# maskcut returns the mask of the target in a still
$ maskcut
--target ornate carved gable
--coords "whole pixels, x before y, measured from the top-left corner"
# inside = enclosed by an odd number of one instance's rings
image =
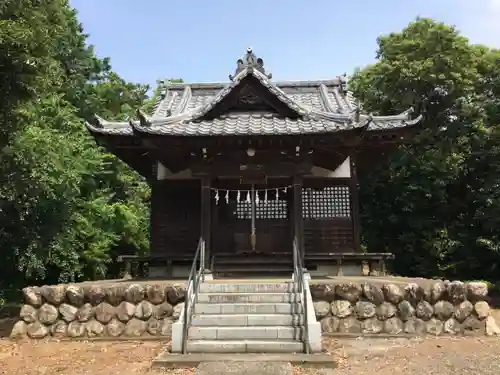
[[[264,111],[277,112],[276,108],[271,105],[259,94],[257,89],[250,84],[246,84],[246,85],[242,87],[235,99],[234,104],[228,110],[245,111]]]
[[[285,117],[297,118],[298,114],[280,97],[286,94],[278,94],[278,89],[270,82],[271,74],[266,74],[264,67],[264,63],[261,58],[257,58],[249,47],[245,56],[237,61],[237,65],[234,76],[230,75],[230,79],[234,82],[234,85],[226,91],[221,99],[204,116],[205,119],[214,118],[231,111],[243,112],[262,111],[266,111],[272,113],[278,113]]]

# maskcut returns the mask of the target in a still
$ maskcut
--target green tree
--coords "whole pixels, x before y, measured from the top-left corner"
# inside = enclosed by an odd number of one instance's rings
[[[22,0],[15,2],[1,2],[0,7],[0,96],[0,121],[5,125],[0,132],[0,173],[2,177],[0,188],[0,238],[5,260],[0,266],[4,284],[11,283],[19,285],[27,281],[54,282],[103,277],[118,249],[129,248],[133,251],[146,251],[148,243],[148,208],[149,188],[141,178],[113,156],[98,148],[84,127],[83,117],[96,113],[114,119],[125,119],[144,103],[148,86],[127,83],[112,71],[108,59],[98,59],[91,46],[86,45],[86,37],[76,17],[76,13],[65,0]]]
[[[494,278],[500,257],[498,251],[499,237],[489,227],[497,220],[490,215],[500,207],[493,191],[500,177],[497,171],[498,154],[495,142],[498,133],[495,127],[498,85],[498,53],[483,47],[472,45],[452,27],[427,19],[417,19],[400,32],[378,38],[377,63],[356,72],[350,84],[355,95],[360,99],[365,110],[383,114],[391,114],[413,106],[424,116],[423,129],[410,146],[400,147],[387,164],[362,177],[361,199],[363,238],[369,249],[384,249],[396,254],[395,272],[408,275],[458,277],[467,278]],[[482,189],[491,185],[487,192]]]

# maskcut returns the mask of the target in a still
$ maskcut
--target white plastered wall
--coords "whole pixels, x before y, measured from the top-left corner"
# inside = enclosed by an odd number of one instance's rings
[[[157,180],[167,180],[184,179],[188,179],[193,178],[192,174],[190,169],[186,169],[181,171],[177,173],[173,173],[160,162],[158,162],[157,165]]]
[[[350,157],[347,157],[334,171],[319,167],[316,166],[312,167],[311,172],[314,177],[338,178],[347,178],[351,177]]]

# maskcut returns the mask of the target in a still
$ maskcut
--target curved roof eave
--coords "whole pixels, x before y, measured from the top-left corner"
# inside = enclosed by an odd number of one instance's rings
[[[89,131],[93,134],[110,135],[128,135],[132,136],[133,134],[132,128],[128,122],[124,121],[119,122],[117,121],[108,121],[96,115],[95,114],[93,120],[86,120],[85,125]]]
[[[405,117],[397,115],[395,116],[389,116],[389,118],[385,118],[381,116],[372,116],[372,126],[367,130],[370,132],[384,132],[401,130],[405,129],[412,128],[420,124],[423,118],[422,114],[413,119],[409,119],[409,117],[403,118]]]
[[[89,122],[85,123],[91,133],[105,135],[113,135],[132,136],[137,135],[182,136],[214,136],[243,135],[299,135],[331,133],[366,127],[367,132],[389,131],[413,126],[419,123],[422,119],[421,115],[412,120],[408,120],[410,111],[404,114],[388,117],[362,115],[356,122],[354,116],[331,116],[325,113],[311,113],[306,121],[298,120],[303,122],[306,126],[292,128],[285,123],[287,120],[276,120],[282,122],[273,129],[268,128],[246,133],[236,128],[231,122],[232,118],[214,120],[216,124],[212,128],[192,120],[187,116],[176,116],[176,119],[170,118],[163,120],[157,120],[149,118],[138,112],[140,120],[125,122],[110,122],[100,119],[97,126]],[[225,121],[229,122],[225,126],[217,123]],[[217,132],[216,125],[222,130]],[[313,124],[307,127],[307,122]],[[289,123],[293,125],[299,121]],[[252,121],[250,115],[248,121]]]

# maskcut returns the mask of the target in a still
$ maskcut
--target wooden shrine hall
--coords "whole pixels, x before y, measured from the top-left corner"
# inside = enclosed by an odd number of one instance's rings
[[[360,233],[357,173],[398,144],[413,137],[421,117],[411,120],[411,110],[392,116],[376,116],[361,114],[348,90],[345,76],[323,81],[274,82],[264,67],[264,62],[249,49],[237,63],[236,70],[226,83],[205,84],[163,84],[163,90],[152,113],[137,112],[137,119],[124,122],[109,121],[96,117],[86,125],[96,141],[142,175],[151,185],[150,255],[146,257],[123,256],[122,260],[148,263],[150,277],[184,277],[188,274],[200,237],[205,243],[204,267],[219,276],[242,273],[292,273],[292,250],[295,243],[304,265],[312,275],[360,275],[370,267],[373,275],[384,271],[384,261],[393,255],[385,253],[362,253],[360,246]]]

